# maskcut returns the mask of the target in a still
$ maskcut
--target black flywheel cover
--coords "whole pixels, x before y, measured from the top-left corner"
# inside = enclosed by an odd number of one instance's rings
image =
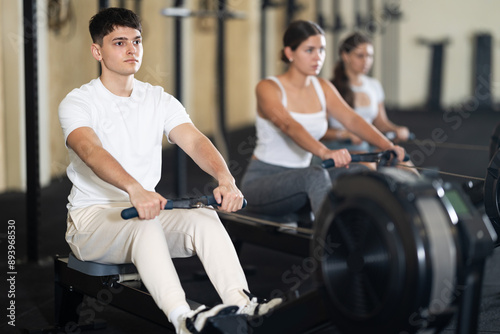
[[[425,229],[416,209],[406,198],[412,194],[405,193],[387,178],[378,173],[365,172],[361,174],[347,175],[338,179],[333,189],[325,201],[318,217],[312,247],[318,247],[315,243],[319,240],[330,245],[333,251],[320,257],[316,280],[329,298],[332,320],[345,333],[394,333],[403,331],[414,332],[416,327],[412,325],[413,317],[418,314],[418,310],[429,302],[432,277],[432,269],[425,250],[426,244]]]

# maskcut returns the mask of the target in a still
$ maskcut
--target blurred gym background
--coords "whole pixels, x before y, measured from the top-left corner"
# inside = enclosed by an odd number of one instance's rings
[[[24,288],[22,310],[34,321],[45,316],[51,305],[33,306],[51,297],[50,290],[44,292],[51,280],[50,256],[69,252],[64,240],[66,200],[70,187],[65,175],[68,159],[57,115],[58,105],[67,93],[97,77],[99,73],[98,65],[91,55],[88,21],[101,7],[118,6],[134,10],[142,17],[145,57],[137,78],[161,86],[181,100],[197,127],[211,138],[224,155],[237,180],[241,177],[254,145],[255,86],[261,78],[279,73],[284,69],[279,57],[282,46],[281,37],[289,22],[298,18],[317,21],[326,30],[327,44],[326,63],[320,75],[328,79],[332,76],[339,42],[356,29],[373,37],[375,53],[372,75],[380,80],[385,90],[388,115],[394,122],[408,126],[421,142],[405,145],[416,165],[482,178],[489,160],[487,149],[494,126],[500,120],[498,103],[500,98],[498,41],[500,30],[495,13],[500,12],[500,2],[488,0],[419,0],[123,0],[119,1],[87,0],[0,0],[0,214],[2,225],[13,219],[16,225],[17,261],[26,274],[44,278],[37,282],[28,281],[18,283]],[[165,143],[164,176],[157,190],[168,196],[197,195],[209,191],[211,180],[171,146]],[[0,230],[0,243],[4,249],[7,228]],[[490,322],[483,328],[495,326]]]
[[[25,36],[24,29],[36,32],[37,94],[40,182],[43,187],[66,172],[67,157],[57,116],[58,104],[68,92],[98,76],[98,66],[90,53],[89,19],[101,5],[126,7],[137,11],[143,19],[145,58],[137,78],[163,87],[176,96],[176,90],[182,89],[180,98],[197,126],[209,136],[220,137],[221,128],[217,121],[221,105],[225,108],[224,131],[229,132],[252,125],[255,117],[254,86],[263,77],[279,73],[282,69],[279,54],[282,47],[281,37],[289,21],[296,19],[307,19],[320,22],[327,32],[327,59],[320,76],[330,79],[337,57],[337,45],[344,36],[355,30],[360,30],[374,37],[375,61],[372,73],[384,86],[388,110],[401,112],[410,111],[464,110],[469,111],[488,108],[494,111],[500,92],[497,82],[500,72],[497,40],[500,35],[500,26],[492,13],[500,11],[500,3],[488,0],[469,1],[465,0],[417,1],[397,0],[296,0],[251,1],[247,0],[188,0],[184,1],[162,0],[93,1],[89,0],[36,0],[36,25],[32,27],[30,15],[23,12],[23,1],[0,0],[1,17],[0,82],[0,192],[26,190],[26,155],[25,100],[32,98],[25,94],[25,67],[24,50],[30,36]],[[165,9],[174,7],[177,2],[194,12],[226,10],[218,14],[177,18],[162,15]],[[181,30],[180,68],[176,66],[176,28]],[[176,70],[182,71],[180,88],[176,88]],[[217,71],[223,72],[224,90],[220,95],[220,76]],[[222,56],[223,64],[217,65]]]

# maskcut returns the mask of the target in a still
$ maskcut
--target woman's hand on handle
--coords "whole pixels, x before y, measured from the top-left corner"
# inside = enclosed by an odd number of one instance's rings
[[[348,166],[352,159],[350,154],[348,150],[346,149],[341,149],[337,150],[328,150],[328,152],[322,156],[322,160],[332,159],[335,163],[335,167],[344,167]]]
[[[398,145],[394,145],[391,149],[391,150],[395,151],[397,155],[397,159],[400,161],[404,161],[405,157],[405,149],[402,147]]]
[[[410,138],[410,132],[408,128],[409,127],[402,126],[398,126],[395,131],[396,137],[394,141],[397,142],[405,142],[409,140]]]

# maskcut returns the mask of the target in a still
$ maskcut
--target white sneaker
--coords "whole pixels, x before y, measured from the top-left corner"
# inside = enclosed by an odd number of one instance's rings
[[[282,298],[275,298],[268,301],[265,299],[261,299],[257,297],[249,292],[245,290],[242,291],[250,298],[250,303],[241,308],[238,312],[238,314],[245,314],[251,316],[261,316],[267,313],[272,309],[283,302]]]
[[[190,311],[182,315],[179,323],[179,327],[178,334],[199,333],[203,330],[207,320],[212,317],[234,314],[238,311],[238,306],[230,306],[222,304],[210,308],[202,305],[195,310]]]

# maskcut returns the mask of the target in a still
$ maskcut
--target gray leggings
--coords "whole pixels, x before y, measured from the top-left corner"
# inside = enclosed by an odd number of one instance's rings
[[[251,160],[241,183],[241,189],[248,202],[247,210],[258,213],[277,216],[295,212],[309,204],[316,217],[318,215],[324,199],[331,188],[332,180],[341,174],[360,170],[359,166],[351,165],[349,169],[343,168],[332,168],[327,170],[319,166],[311,166],[304,168],[290,168],[268,164],[258,160]]]

